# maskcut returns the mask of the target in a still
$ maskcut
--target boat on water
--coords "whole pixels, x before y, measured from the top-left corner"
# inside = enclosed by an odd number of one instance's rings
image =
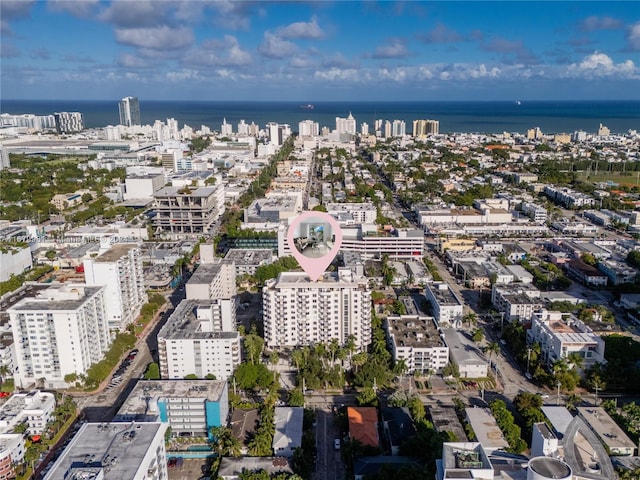
[[[299,108],[305,110],[313,110],[315,108],[313,104],[306,104],[304,105],[300,105]]]
[[[521,101],[520,100],[516,100],[515,103],[517,105],[521,105]]]

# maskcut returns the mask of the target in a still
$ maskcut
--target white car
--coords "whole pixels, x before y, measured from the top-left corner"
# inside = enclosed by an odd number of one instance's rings
[[[334,441],[334,446],[335,450],[340,450],[341,444],[340,445],[340,440],[339,438],[335,438]]]

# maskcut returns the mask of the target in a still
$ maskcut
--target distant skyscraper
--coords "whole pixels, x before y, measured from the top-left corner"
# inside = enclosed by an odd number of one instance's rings
[[[336,129],[338,134],[345,134],[356,135],[356,121],[350,111],[348,118],[336,117]]]
[[[392,136],[397,137],[401,137],[406,135],[406,123],[402,120],[394,120],[392,124]]]
[[[84,130],[84,126],[82,113],[78,112],[55,112],[54,115],[56,131],[59,133],[68,133],[79,132]]]
[[[140,114],[139,102],[137,97],[125,97],[119,102],[119,106],[120,124],[124,126],[141,125]]]
[[[439,134],[439,121],[435,120],[425,119],[418,120],[413,120],[413,131],[412,133],[414,137],[421,137],[426,136],[432,134]]]
[[[300,136],[319,136],[319,124],[310,120],[305,120],[300,122],[298,127]]]

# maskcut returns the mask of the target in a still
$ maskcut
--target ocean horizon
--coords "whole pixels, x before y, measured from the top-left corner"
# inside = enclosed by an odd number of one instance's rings
[[[360,131],[361,122],[368,122],[370,134],[376,120],[405,120],[407,133],[411,132],[413,119],[430,119],[440,121],[440,133],[525,133],[528,129],[538,127],[545,133],[571,133],[577,130],[595,133],[601,123],[615,133],[625,133],[629,130],[640,130],[640,101],[530,101],[524,100],[502,101],[323,101],[186,101],[140,100],[141,120],[143,124],[153,124],[155,120],[176,119],[181,127],[186,124],[197,130],[203,125],[219,132],[223,119],[232,124],[235,132],[240,119],[263,127],[269,122],[288,123],[293,131],[297,131],[299,121],[314,120],[322,127],[335,128],[335,118],[353,115]],[[0,99],[0,113],[46,115],[61,111],[77,111],[82,113],[86,128],[97,128],[119,124],[118,100],[16,100]],[[300,108],[305,105],[313,105],[313,109]]]

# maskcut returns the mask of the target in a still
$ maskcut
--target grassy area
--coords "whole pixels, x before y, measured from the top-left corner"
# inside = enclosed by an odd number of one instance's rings
[[[587,171],[576,172],[578,179],[591,181],[595,183],[599,182],[610,181],[623,185],[632,186],[639,186],[638,175],[639,172],[627,172],[625,175],[621,172],[599,172],[596,176],[592,170],[587,179]]]

